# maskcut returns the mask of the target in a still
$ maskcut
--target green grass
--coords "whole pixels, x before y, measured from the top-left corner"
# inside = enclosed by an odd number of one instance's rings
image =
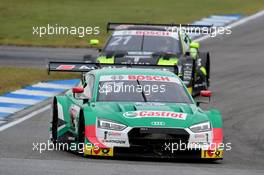
[[[0,44],[30,45],[45,46],[86,47],[87,43],[86,41],[92,38],[99,38],[103,43],[106,37],[105,26],[108,21],[123,22],[142,22],[165,23],[188,23],[206,16],[213,14],[242,13],[248,15],[264,8],[264,0],[176,0],[120,0],[55,0],[1,0],[0,5]],[[68,36],[64,35],[56,36],[48,36],[40,38],[32,34],[32,26],[45,26],[48,24],[54,25],[56,24],[66,26],[100,26],[101,35],[95,36],[92,35],[82,38],[75,36]]]
[[[69,79],[80,78],[80,74],[68,73],[52,73],[48,75],[46,70],[40,69],[27,68],[7,67],[0,67],[0,94],[1,94],[19,89],[27,85],[34,84],[40,81],[55,80]]]

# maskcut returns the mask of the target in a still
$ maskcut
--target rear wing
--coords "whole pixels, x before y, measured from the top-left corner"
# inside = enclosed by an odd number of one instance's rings
[[[164,28],[164,30],[176,28],[184,28],[190,32],[192,31],[196,31],[199,29],[207,30],[207,32],[211,30],[209,29],[213,26],[211,25],[200,25],[182,24],[162,24],[144,23],[123,23],[109,22],[107,25],[107,32],[113,30],[127,30],[131,28],[138,27],[142,27],[142,28],[146,27],[150,28],[153,27],[153,29],[162,28]]]
[[[140,64],[108,64],[96,63],[76,62],[64,62],[50,61],[48,64],[48,75],[51,71],[60,72],[78,72],[83,73],[91,71],[91,70],[109,68],[139,68],[152,69],[163,70],[172,72],[176,74],[178,74],[178,69],[177,65],[160,65]]]

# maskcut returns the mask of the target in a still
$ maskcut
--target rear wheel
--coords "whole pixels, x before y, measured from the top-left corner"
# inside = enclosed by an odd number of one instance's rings
[[[194,92],[193,91],[193,96],[195,96],[199,95],[201,90],[207,90],[209,87],[210,68],[210,62],[209,53],[207,52],[199,52],[199,54],[196,60],[195,61],[195,70],[193,86]]]
[[[207,59],[206,64],[206,69],[208,73],[207,74],[207,85],[209,88],[210,84],[210,55],[208,51],[207,53],[207,57],[206,61]]]
[[[208,88],[210,84],[209,79],[210,81],[210,56],[209,52],[201,52],[200,54],[199,52],[199,56],[201,59],[201,66],[205,68],[206,72],[206,76],[203,78],[206,84],[206,89]]]

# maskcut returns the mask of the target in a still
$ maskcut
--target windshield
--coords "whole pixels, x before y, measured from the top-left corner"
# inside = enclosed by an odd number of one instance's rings
[[[145,31],[139,30],[141,31],[115,31],[105,47],[104,51],[108,52],[109,51],[126,51],[131,52],[135,51],[150,52],[158,52],[175,53],[179,53],[180,51],[179,46],[179,42],[176,33],[169,32],[163,31]]]
[[[180,103],[186,103],[190,104],[192,101],[186,92],[182,84],[178,78],[174,77],[149,76],[139,75],[117,75],[119,76],[113,75],[114,76],[108,75],[110,76],[101,76],[98,89],[97,101],[108,101],[115,102],[113,101],[126,102],[157,102]]]

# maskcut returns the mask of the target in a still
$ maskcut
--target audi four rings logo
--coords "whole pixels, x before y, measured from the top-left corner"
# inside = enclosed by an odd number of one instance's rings
[[[150,123],[152,124],[150,125],[157,126],[165,126],[165,122],[158,121],[154,121]]]

